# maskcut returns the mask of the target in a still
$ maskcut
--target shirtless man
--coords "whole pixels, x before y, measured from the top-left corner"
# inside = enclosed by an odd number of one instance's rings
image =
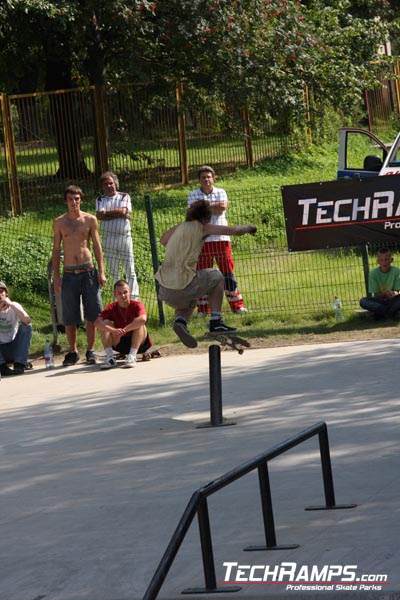
[[[93,365],[95,361],[93,350],[96,332],[94,322],[102,309],[100,289],[106,281],[102,251],[98,229],[98,223],[96,217],[88,213],[81,211],[82,191],[78,186],[71,185],[64,191],[64,197],[67,207],[67,212],[54,220],[53,228],[54,236],[52,258],[52,262],[54,274],[54,288],[56,293],[61,293],[61,300],[63,320],[69,346],[69,350],[64,358],[63,365],[68,366],[76,364],[79,360],[77,344],[77,327],[80,321],[80,303],[82,298],[86,323],[87,343],[86,362]],[[60,278],[60,258],[61,244],[64,252],[63,274]],[[98,272],[94,266],[90,249],[90,240],[92,240],[94,254],[97,262]]]

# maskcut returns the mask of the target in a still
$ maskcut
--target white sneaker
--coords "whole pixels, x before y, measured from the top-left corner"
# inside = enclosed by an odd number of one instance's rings
[[[103,362],[102,364],[101,362],[100,369],[103,370],[107,370],[113,368],[117,366],[117,363],[115,359],[111,357],[108,357],[106,356]]]
[[[136,356],[132,355],[133,354],[128,354],[125,359],[123,366],[123,368],[131,368],[135,367],[137,361]]]
[[[248,313],[248,309],[247,308],[243,306],[244,307],[240,307],[238,310],[234,311],[239,314],[241,314]]]

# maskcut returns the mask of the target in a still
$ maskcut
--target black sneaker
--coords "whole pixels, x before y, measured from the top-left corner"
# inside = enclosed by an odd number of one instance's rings
[[[96,364],[96,359],[93,350],[87,350],[86,353],[86,363],[89,364]]]
[[[192,337],[187,328],[187,323],[183,320],[176,320],[173,325],[173,329],[177,335],[184,345],[190,348],[194,348],[197,347],[197,343],[196,338]]]
[[[72,366],[76,364],[79,361],[80,357],[78,353],[74,351],[69,351],[66,355],[63,362],[63,366]]]
[[[4,363],[0,365],[0,372],[2,377],[13,376],[15,375],[14,370],[10,369],[7,365],[7,364]]]
[[[14,365],[14,373],[15,375],[19,375],[24,373],[26,368],[26,365],[18,362],[15,362]]]
[[[209,330],[211,334],[232,334],[237,332],[237,328],[231,327],[230,327],[224,323],[222,319],[217,319],[219,320],[212,320],[210,321]]]

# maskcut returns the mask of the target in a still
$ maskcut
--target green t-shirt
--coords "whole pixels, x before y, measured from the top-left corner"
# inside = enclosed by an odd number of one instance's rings
[[[390,270],[386,273],[382,272],[379,267],[375,268],[370,271],[369,278],[369,292],[373,294],[380,293],[390,290],[400,291],[400,268],[391,266]]]

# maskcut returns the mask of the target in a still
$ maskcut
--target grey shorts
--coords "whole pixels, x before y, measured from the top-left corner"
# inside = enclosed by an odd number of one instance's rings
[[[102,309],[102,306],[97,269],[77,273],[64,271],[62,282],[61,295],[63,322],[64,325],[78,325],[81,321],[81,313],[80,309],[81,297],[84,310],[84,318],[91,322],[95,321]]]
[[[197,303],[197,299],[208,293],[219,284],[221,280],[225,280],[223,275],[218,269],[206,269],[195,272],[197,273],[190,284],[182,290],[176,290],[160,286],[159,291],[159,299],[165,301],[167,304],[175,309],[194,309]]]

